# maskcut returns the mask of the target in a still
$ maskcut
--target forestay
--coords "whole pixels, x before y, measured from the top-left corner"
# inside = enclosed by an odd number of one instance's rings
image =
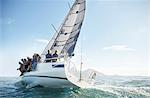
[[[79,36],[82,24],[84,19],[85,11],[85,0],[76,0],[69,12],[64,21],[58,30],[54,35],[51,41],[50,41],[45,49],[42,54],[44,55],[47,54],[48,49],[49,51],[50,49],[52,53],[57,50],[60,55],[66,53],[70,56],[71,56],[74,50],[77,40]]]

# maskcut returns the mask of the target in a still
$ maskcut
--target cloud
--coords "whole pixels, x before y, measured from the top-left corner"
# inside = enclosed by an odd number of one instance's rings
[[[9,25],[10,25],[16,22],[16,20],[12,18],[0,18],[0,24]]]
[[[48,44],[49,40],[45,39],[35,39],[35,41],[41,43]]]
[[[122,51],[134,51],[136,50],[127,46],[129,45],[111,45],[113,46],[104,47],[103,50],[109,50]]]
[[[11,24],[15,22],[17,20],[11,19],[13,18],[8,18],[7,23],[7,24]]]
[[[8,24],[8,25],[12,24],[16,22],[16,20],[11,18],[7,18],[6,20],[4,19],[5,20],[4,23],[4,24]]]

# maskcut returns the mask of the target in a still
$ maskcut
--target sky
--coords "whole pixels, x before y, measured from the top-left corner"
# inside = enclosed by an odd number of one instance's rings
[[[150,39],[150,0],[87,0],[85,20],[84,21],[79,39],[75,49],[75,55],[72,61],[79,65],[81,56],[82,54],[83,69],[92,68],[102,73],[109,75],[148,76],[150,76],[150,45],[149,47]],[[19,72],[16,70],[19,66],[18,63],[21,58],[25,58],[28,56],[32,57],[33,53],[37,53],[41,54],[48,42],[52,37],[55,32],[51,25],[52,23],[57,29],[65,17],[69,10],[68,3],[69,2],[71,6],[74,0],[0,0],[0,76],[19,76]]]

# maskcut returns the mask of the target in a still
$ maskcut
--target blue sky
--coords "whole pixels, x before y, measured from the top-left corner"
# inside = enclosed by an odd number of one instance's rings
[[[150,0],[87,0],[87,6],[85,19],[75,52],[75,56],[73,60],[76,63],[80,61],[81,39],[83,44],[82,47],[82,51],[84,68],[94,68],[99,71],[103,73],[113,75],[113,74],[122,75],[145,75],[150,76],[150,65],[149,50],[150,46],[148,45],[149,39],[148,41],[150,30]],[[16,70],[18,66],[18,61],[22,58],[27,56],[31,56],[35,52],[40,54],[44,49],[47,43],[51,38],[55,32],[51,25],[53,23],[57,29],[63,20],[69,9],[68,2],[71,4],[75,1],[73,0],[1,0],[0,12],[0,23],[1,27],[0,34],[0,76],[16,76],[20,73]]]

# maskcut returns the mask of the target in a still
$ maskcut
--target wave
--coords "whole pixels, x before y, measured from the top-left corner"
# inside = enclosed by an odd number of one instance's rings
[[[92,89],[70,88],[48,88],[39,87],[31,88],[26,88],[26,87],[18,78],[4,79],[0,79],[0,98],[30,98],[28,97],[35,98],[150,98],[150,88],[149,83],[150,83],[149,79],[145,78],[139,79],[116,79],[112,80],[112,77],[106,79],[106,76],[104,80],[104,78],[96,82]]]

